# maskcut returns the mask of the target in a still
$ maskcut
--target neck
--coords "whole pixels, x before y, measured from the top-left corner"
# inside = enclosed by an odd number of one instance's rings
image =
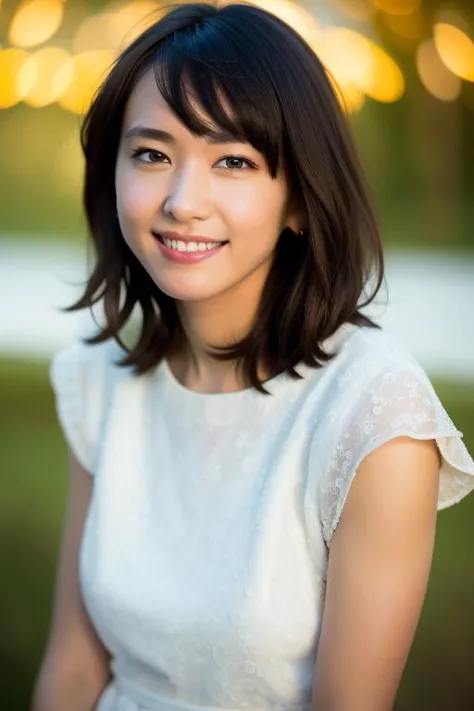
[[[262,287],[261,278],[257,279],[259,273],[254,273],[253,277],[229,291],[214,298],[196,302],[177,302],[178,313],[184,333],[183,339],[169,353],[169,362],[178,380],[186,387],[201,392],[230,392],[243,389],[245,385],[234,361],[217,361],[205,352],[212,346],[229,346],[245,337],[251,328],[255,318]]]

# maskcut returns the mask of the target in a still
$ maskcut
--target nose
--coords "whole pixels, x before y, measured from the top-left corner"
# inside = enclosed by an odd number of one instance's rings
[[[208,217],[211,207],[209,183],[208,179],[198,167],[188,166],[174,173],[171,181],[169,194],[166,199],[164,205],[164,212],[169,215],[172,214],[177,221],[182,222],[186,222],[193,219],[204,219]]]

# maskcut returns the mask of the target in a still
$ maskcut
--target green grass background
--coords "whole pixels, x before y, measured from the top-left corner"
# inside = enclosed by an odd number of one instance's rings
[[[56,419],[53,394],[49,385],[47,363],[0,360],[0,445],[2,469],[0,557],[0,590],[4,613],[0,641],[0,659],[3,681],[1,708],[10,711],[28,710],[32,687],[47,637],[52,605],[52,594],[66,492],[66,447]],[[474,496],[469,496],[461,503],[439,514],[435,554],[427,597],[396,705],[397,711],[469,711],[474,709],[474,560]],[[468,448],[474,452],[474,384],[433,381],[440,398],[458,427],[463,431]]]

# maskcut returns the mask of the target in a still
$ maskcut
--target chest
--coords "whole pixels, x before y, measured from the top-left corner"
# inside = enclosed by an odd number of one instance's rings
[[[126,435],[111,422],[106,434],[81,550],[81,578],[88,611],[109,647],[143,657],[151,647],[154,661],[162,654],[160,666],[175,674],[193,658],[209,664],[213,657],[230,656],[238,666],[284,654],[299,657],[313,648],[321,611],[321,587],[309,555],[302,500],[307,477],[310,432],[287,406],[277,418],[274,413],[261,412],[258,421],[251,417],[225,423],[222,418],[214,422],[209,412],[201,429],[184,414],[172,419],[164,410],[154,415],[152,428],[143,407],[136,412]],[[196,673],[195,665],[185,673]]]

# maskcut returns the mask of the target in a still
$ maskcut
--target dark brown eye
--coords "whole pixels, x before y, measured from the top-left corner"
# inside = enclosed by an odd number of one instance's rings
[[[227,163],[226,167],[232,170],[240,170],[246,166],[251,168],[256,166],[249,160],[243,157],[237,156],[228,156],[221,159],[220,163],[224,162]]]
[[[139,148],[134,151],[132,158],[144,163],[158,163],[163,162],[161,158],[165,158],[164,154],[158,151],[151,149]]]

